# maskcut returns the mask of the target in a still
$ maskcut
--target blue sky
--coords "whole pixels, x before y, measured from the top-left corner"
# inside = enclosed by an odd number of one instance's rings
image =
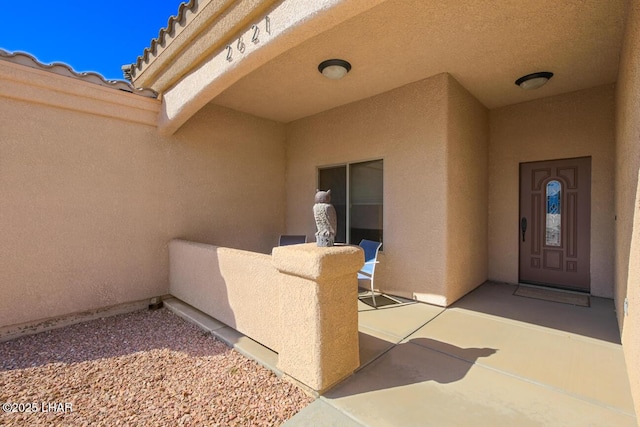
[[[121,65],[134,63],[137,58],[150,43],[152,39],[157,37],[160,29],[166,27],[170,16],[177,14],[181,0],[109,0],[105,1],[85,0],[37,0],[33,1],[3,0],[0,9],[2,20],[0,27],[0,48],[12,52],[20,51],[30,53],[43,63],[61,62],[69,65],[77,72],[95,71],[102,75],[107,79],[122,79]]]

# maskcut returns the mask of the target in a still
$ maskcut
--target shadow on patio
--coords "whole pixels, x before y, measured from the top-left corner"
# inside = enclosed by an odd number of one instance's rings
[[[448,384],[462,380],[479,358],[489,357],[498,351],[490,348],[461,348],[444,342],[426,338],[417,338],[390,347],[394,350],[391,356],[391,363],[396,366],[405,365],[407,369],[398,370],[394,375],[382,375],[374,382],[361,382],[343,392],[338,386],[335,391],[330,392],[331,397],[339,397],[404,386],[431,381],[441,384]],[[456,354],[469,363],[460,363],[453,365],[431,364],[418,367],[412,362],[421,358],[419,347],[426,348],[437,348],[444,354]],[[369,349],[372,342],[378,341],[377,346],[383,347],[387,341],[361,333],[361,344],[363,339],[369,341]]]
[[[346,425],[574,425],[637,425],[612,301],[593,297],[589,308],[513,296],[516,286],[488,282],[447,309],[419,303],[411,303],[374,310],[360,302],[359,317],[361,368],[352,376],[331,390],[288,422],[287,426],[298,425],[321,419],[325,425],[335,423]]]

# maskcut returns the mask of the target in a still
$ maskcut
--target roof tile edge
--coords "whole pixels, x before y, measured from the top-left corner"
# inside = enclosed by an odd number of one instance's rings
[[[149,47],[145,48],[142,54],[138,56],[135,63],[131,64],[130,74],[134,77],[144,68],[144,63],[149,62],[150,55],[157,55],[157,45],[166,46],[166,37],[174,34],[176,24],[182,22],[185,18],[186,11],[192,11],[198,0],[188,0],[190,1],[180,3],[177,15],[170,17],[166,27],[160,29],[158,36],[151,40]]]
[[[54,73],[63,76],[74,78],[105,87],[123,91],[150,98],[157,98],[158,94],[154,90],[145,88],[136,88],[130,83],[118,80],[107,80],[100,74],[93,72],[83,72],[79,73],[75,71],[67,64],[56,62],[49,64],[45,64],[36,59],[34,56],[25,52],[10,52],[0,49],[0,60],[4,60],[10,62]]]

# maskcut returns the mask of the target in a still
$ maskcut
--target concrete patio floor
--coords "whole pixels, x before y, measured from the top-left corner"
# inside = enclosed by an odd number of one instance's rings
[[[417,303],[411,303],[374,309],[359,301],[359,317],[361,367],[355,374],[326,393],[283,425],[288,427],[313,425],[332,426],[499,426],[506,425],[529,426],[637,426],[636,420],[612,300],[591,297],[591,307],[583,307],[514,296],[516,286],[487,282],[448,309]]]

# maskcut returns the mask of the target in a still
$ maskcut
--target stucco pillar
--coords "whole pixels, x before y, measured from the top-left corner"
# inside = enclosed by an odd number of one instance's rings
[[[352,246],[317,247],[315,243],[273,248],[273,264],[283,274],[279,290],[280,306],[280,317],[282,336],[278,364],[278,368],[287,375],[320,393],[350,375],[359,365],[357,294],[357,271],[364,265],[364,256],[361,248]]]

